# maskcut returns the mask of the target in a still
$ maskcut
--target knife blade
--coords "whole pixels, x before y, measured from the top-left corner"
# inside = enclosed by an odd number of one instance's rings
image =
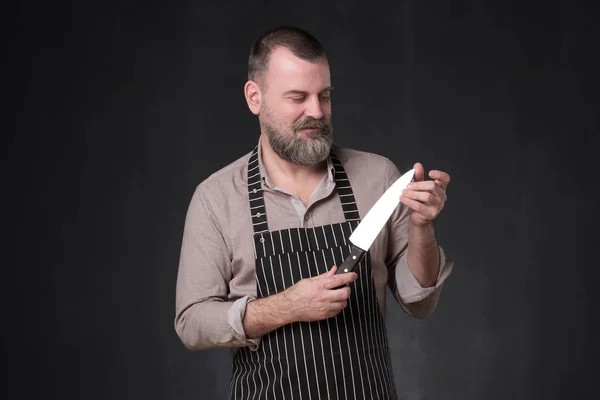
[[[411,169],[395,181],[384,193],[371,208],[353,232],[349,238],[351,245],[351,252],[337,269],[336,274],[353,272],[363,258],[378,235],[400,202],[400,197],[403,191],[412,180],[414,175],[414,169]]]

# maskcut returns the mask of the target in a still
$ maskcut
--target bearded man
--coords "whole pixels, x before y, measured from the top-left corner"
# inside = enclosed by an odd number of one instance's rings
[[[191,350],[230,347],[234,355],[228,399],[393,399],[397,398],[385,324],[387,287],[405,311],[416,318],[426,318],[435,310],[444,283],[455,263],[447,257],[435,238],[434,221],[444,206],[450,176],[441,170],[431,170],[426,181],[423,165],[414,163],[414,179],[400,197],[398,206],[354,272],[337,273],[337,268],[351,252],[350,234],[383,193],[401,176],[396,165],[384,156],[336,146],[333,139],[330,68],[323,46],[315,37],[298,27],[278,27],[264,33],[252,44],[244,93],[250,111],[259,117],[260,134],[255,148],[201,182],[193,195],[186,217],[177,279],[175,329],[184,345]]]

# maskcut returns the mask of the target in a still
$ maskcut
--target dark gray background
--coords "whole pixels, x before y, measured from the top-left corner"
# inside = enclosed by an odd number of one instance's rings
[[[332,70],[334,125],[338,144],[387,155],[402,169],[420,160],[427,169],[443,169],[452,176],[446,207],[438,221],[439,241],[457,264],[434,315],[424,321],[412,319],[391,302],[387,316],[398,392],[405,399],[563,399],[594,394],[598,352],[597,293],[598,135],[598,4],[563,0],[542,2],[467,1],[331,2],[183,2],[155,1],[24,3],[6,10],[2,33],[8,140],[3,163],[7,260],[3,296],[5,329],[4,354],[12,373],[24,375],[26,383],[15,385],[22,397],[74,399],[223,399],[230,372],[227,351],[187,352],[173,329],[175,284],[183,223],[193,188],[209,174],[250,150],[258,139],[258,125],[242,97],[250,42],[266,27],[293,23],[311,31],[326,45]]]

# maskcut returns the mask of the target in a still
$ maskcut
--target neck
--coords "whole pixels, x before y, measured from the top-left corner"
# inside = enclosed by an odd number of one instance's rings
[[[320,180],[326,172],[327,166],[327,161],[325,160],[317,164],[306,166],[293,164],[288,161],[283,159],[276,154],[269,144],[268,138],[263,132],[261,140],[261,148],[262,162],[269,178],[276,186],[285,186],[300,182],[310,182],[316,179]]]

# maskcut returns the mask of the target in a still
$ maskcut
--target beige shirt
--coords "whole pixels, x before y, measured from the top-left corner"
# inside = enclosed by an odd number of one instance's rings
[[[211,175],[197,186],[190,203],[185,222],[176,287],[176,306],[175,329],[186,348],[196,350],[220,347],[236,348],[246,346],[256,351],[261,339],[248,339],[245,335],[242,322],[247,302],[257,298],[252,225],[248,200],[247,179],[247,165],[250,152]],[[410,220],[410,209],[401,203],[373,243],[369,251],[378,301],[383,316],[386,308],[386,287],[390,288],[395,298],[406,312],[418,318],[426,317],[434,311],[444,281],[450,274],[455,262],[448,260],[440,246],[440,268],[436,285],[425,288],[421,286],[408,267],[406,253]],[[266,174],[262,163],[259,139],[259,163],[269,231],[300,227],[311,227],[344,222],[344,216],[334,180],[332,162],[328,159],[328,172],[314,192],[307,208],[297,197],[272,185]],[[361,219],[383,193],[402,174],[388,158],[374,154],[351,149],[335,147],[335,151],[349,178]]]

